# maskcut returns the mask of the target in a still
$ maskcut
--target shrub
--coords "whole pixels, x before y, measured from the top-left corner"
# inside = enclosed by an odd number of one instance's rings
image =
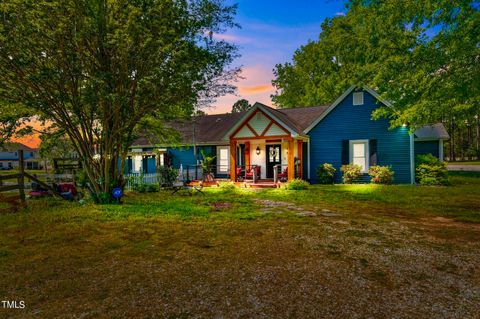
[[[361,166],[354,164],[349,164],[347,165],[342,165],[341,167],[341,171],[343,174],[343,182],[346,184],[352,183],[355,181],[362,175],[361,170]]]
[[[394,173],[391,168],[391,166],[384,166],[374,165],[376,166],[371,166],[369,169],[369,174],[371,177],[371,182],[379,184],[392,184],[392,183],[394,179]]]
[[[146,191],[149,192],[158,192],[159,190],[159,185],[157,184],[147,184],[146,187]]]
[[[285,189],[290,190],[304,190],[308,188],[310,184],[307,182],[301,179],[295,179],[288,181],[285,185]]]
[[[316,171],[317,175],[317,179],[319,184],[333,184],[334,180],[334,175],[336,171],[332,164],[326,163],[325,163],[318,166]]]
[[[172,186],[175,181],[177,180],[179,173],[177,169],[170,167],[161,166],[157,169],[157,173],[159,177],[159,185],[168,187]]]
[[[418,155],[416,163],[416,178],[418,182],[422,185],[449,185],[448,174],[448,170],[446,164],[436,157],[431,154],[427,154],[425,155]]]

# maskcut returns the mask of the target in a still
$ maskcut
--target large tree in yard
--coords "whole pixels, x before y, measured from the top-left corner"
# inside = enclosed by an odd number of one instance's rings
[[[389,118],[393,127],[408,123],[412,129],[416,126],[434,122],[452,120],[473,123],[476,115],[480,114],[480,5],[478,1],[467,0],[440,1],[436,0],[348,0],[346,15],[328,19],[323,24],[319,39],[303,46],[296,51],[292,62],[277,65],[274,71],[276,77],[273,83],[277,90],[273,97],[274,103],[282,107],[309,106],[330,103],[352,84],[366,84],[381,93],[382,97],[394,102],[394,107],[379,108],[372,116]]]
[[[33,116],[40,121],[45,121],[65,133],[83,162],[90,190],[96,201],[109,201],[111,189],[124,183],[122,174],[128,149],[140,130],[154,128],[170,135],[161,125],[166,119],[191,115],[195,106],[235,90],[228,83],[239,71],[227,67],[237,54],[236,46],[215,39],[214,34],[236,26],[233,19],[237,7],[226,5],[220,0],[7,0],[0,3],[0,94],[4,128],[9,130],[19,124],[25,116]],[[15,112],[19,104],[22,112]]]

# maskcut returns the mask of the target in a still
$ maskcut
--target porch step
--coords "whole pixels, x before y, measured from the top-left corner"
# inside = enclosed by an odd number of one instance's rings
[[[240,182],[234,182],[235,186],[242,188],[277,188],[278,186],[279,185],[272,182],[255,183],[249,182],[250,183]]]

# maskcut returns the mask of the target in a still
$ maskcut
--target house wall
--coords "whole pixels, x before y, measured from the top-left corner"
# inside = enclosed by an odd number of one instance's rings
[[[261,168],[261,179],[266,179],[266,140],[262,139],[256,140],[250,140],[250,151],[251,165],[259,165]],[[281,153],[282,153],[281,157],[282,171],[286,168],[288,164],[288,149],[289,145],[288,141],[284,142],[268,143],[269,144],[281,144]],[[298,154],[297,149],[296,142],[294,145],[294,155]],[[256,151],[257,146],[260,147],[260,154],[257,156]]]
[[[418,155],[431,154],[435,156],[435,157],[439,157],[439,140],[435,140],[433,141],[415,141],[415,157]]]
[[[309,132],[310,140],[310,159],[311,182],[316,183],[316,168],[322,163],[331,163],[337,170],[335,174],[335,182],[340,184],[341,180],[340,168],[342,164],[342,140],[377,139],[377,149],[378,165],[391,165],[395,175],[395,183],[411,183],[410,160],[410,137],[407,127],[401,127],[391,130],[387,119],[371,120],[371,113],[378,106],[376,98],[364,90],[364,105],[353,105],[352,92]]]
[[[266,178],[266,155],[265,140],[252,140],[250,146],[250,164],[253,165],[259,165],[261,170],[260,174],[262,179]],[[256,151],[257,147],[260,147],[260,154],[258,155],[257,156]]]
[[[19,160],[18,153],[16,152],[0,152],[0,164],[1,162],[0,168],[9,167],[9,163],[11,163],[11,167],[16,169],[19,165]],[[28,169],[38,169],[41,167],[39,163],[37,158],[38,156],[37,152],[33,152],[25,151],[24,152],[25,167]]]

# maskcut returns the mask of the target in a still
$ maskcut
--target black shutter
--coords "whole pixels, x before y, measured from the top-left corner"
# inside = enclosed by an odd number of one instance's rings
[[[369,142],[370,158],[369,165],[372,166],[376,165],[378,164],[377,147],[377,140],[375,139],[371,139]]]
[[[349,164],[349,140],[342,140],[342,165],[346,165]]]

